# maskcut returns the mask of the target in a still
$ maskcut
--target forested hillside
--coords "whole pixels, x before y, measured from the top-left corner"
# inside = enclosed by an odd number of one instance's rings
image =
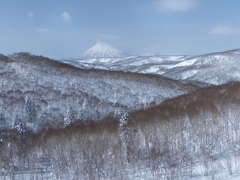
[[[72,124],[64,128],[43,130],[38,133],[33,133],[30,131],[20,131],[16,128],[6,131],[2,134],[1,153],[1,173],[2,177],[20,178],[69,179],[145,179],[214,179],[219,177],[228,179],[236,177],[239,173],[240,161],[239,117],[240,95],[239,97],[240,83],[236,82],[219,86],[211,87],[195,91],[189,94],[170,99],[158,106],[134,112],[130,114],[123,110],[117,111],[114,118],[109,118],[99,122],[87,121],[77,124]]]
[[[57,127],[62,125],[67,122],[89,120],[100,120],[108,116],[113,115],[116,108],[123,108],[130,112],[131,111],[151,106],[162,102],[166,99],[187,93],[197,88],[194,86],[180,83],[170,79],[155,75],[155,76],[122,72],[114,72],[103,70],[87,69],[82,69],[40,56],[36,56],[25,53],[18,53],[8,57],[2,55],[0,59],[1,64],[0,89],[1,87],[0,102],[1,113],[7,121],[6,125],[10,128],[13,124],[16,117],[24,120],[27,127],[36,131],[40,127],[46,124]]]

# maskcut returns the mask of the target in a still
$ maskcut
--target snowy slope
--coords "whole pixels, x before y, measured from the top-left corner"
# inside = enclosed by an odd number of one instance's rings
[[[230,83],[220,86],[215,86],[198,90],[191,93],[168,100],[157,106],[130,114],[131,118],[122,125],[111,121],[93,124],[83,124],[53,131],[43,131],[38,139],[29,137],[25,142],[26,144],[33,139],[37,143],[29,147],[24,159],[20,158],[16,155],[13,164],[6,161],[2,162],[4,168],[0,169],[2,179],[15,176],[16,179],[33,179],[33,173],[35,178],[42,179],[131,179],[171,180],[214,179],[239,179],[240,175],[240,141],[239,130],[240,126],[239,111],[240,100],[238,90],[240,87],[240,83]],[[8,137],[7,150],[14,148],[14,153],[20,152],[22,144],[15,145]],[[3,150],[2,157],[6,157]]]
[[[130,111],[140,109],[144,107],[155,106],[145,111],[150,111],[143,120],[148,122],[150,126],[138,124],[137,135],[134,143],[129,148],[133,147],[135,161],[131,164],[125,156],[124,146],[119,146],[119,139],[112,134],[89,134],[90,129],[86,130],[87,136],[79,135],[74,138],[70,138],[63,135],[49,140],[47,145],[44,138],[40,138],[43,142],[43,146],[38,146],[27,153],[29,164],[35,168],[36,178],[63,179],[81,178],[94,179],[89,176],[94,177],[128,179],[239,179],[240,172],[239,119],[239,102],[238,90],[240,85],[230,84],[226,86],[212,87],[192,92],[196,87],[153,74],[161,74],[176,79],[187,81],[199,81],[214,84],[222,83],[231,80],[238,80],[240,49],[226,52],[203,55],[195,57],[183,56],[134,56],[122,58],[91,58],[92,62],[85,60],[70,61],[69,63],[86,69],[82,69],[40,56],[35,56],[25,53],[14,54],[8,57],[0,54],[0,110],[6,118],[8,126],[12,125],[16,114],[25,119],[26,98],[30,97],[36,105],[37,119],[32,128],[36,129],[44,123],[55,124],[63,121],[71,107],[78,112],[84,105],[90,109],[89,118],[96,120],[103,118],[112,113],[117,107],[123,107]],[[15,178],[30,179],[32,169],[27,168],[21,169],[23,165],[19,158],[15,158],[14,163],[2,162],[11,166],[4,166],[1,170],[1,177],[6,178],[10,167],[14,168]],[[15,143],[6,143],[6,149],[0,148],[6,152],[16,152]],[[166,99],[188,93],[190,94],[165,101],[158,110],[154,104],[160,104]],[[172,114],[175,118],[164,122],[162,117],[171,118]],[[121,71],[141,72],[146,74],[129,73]],[[158,125],[150,123],[148,118],[153,118],[153,122],[158,123]],[[108,69],[115,71],[98,70],[90,68]],[[83,145],[79,143],[82,138]],[[140,112],[145,113],[142,109]]]
[[[117,72],[113,72],[102,70],[85,70],[40,56],[34,56],[26,53],[14,54],[9,58],[4,56],[0,59],[0,63],[5,65],[1,66],[0,79],[1,84],[0,105],[6,118],[9,119],[9,126],[17,114],[24,118],[26,103],[26,98],[29,97],[35,102],[38,113],[39,122],[44,123],[48,121],[56,121],[61,122],[67,115],[68,109],[71,107],[77,111],[81,109],[85,100],[88,100],[88,106],[91,115],[87,118],[98,120],[103,118],[114,112],[115,108],[120,106],[126,108],[130,111],[150,106],[150,104],[158,104],[162,102],[166,99],[180,95],[196,89],[196,87],[180,83],[163,77],[129,73]]]
[[[176,64],[167,68],[169,68],[169,71],[165,72],[163,75],[174,79],[178,79],[190,81],[198,81],[216,85],[225,83],[229,81],[240,81],[240,50],[232,50],[234,51],[229,51],[204,55],[192,58]]]
[[[184,60],[190,57],[191,56],[178,55],[174,56],[160,55],[154,56],[130,56],[118,58],[93,58],[89,59],[73,60],[63,60],[62,62],[73,65],[77,67],[79,67],[89,69],[93,68],[96,69],[100,69],[113,70],[120,71],[118,70],[125,71],[142,73],[147,74],[145,73],[156,74],[161,74],[165,73],[165,67],[171,65],[175,65],[175,64]]]
[[[189,56],[135,56],[120,58],[108,58],[85,60],[65,61],[63,62],[68,63],[78,67],[89,68],[103,69],[112,70],[117,70],[135,72],[147,74],[157,74],[165,76],[173,79],[185,81],[190,82],[199,82],[199,85],[203,85],[212,84],[216,85],[228,82],[229,81],[240,81],[240,50],[236,49],[238,50],[233,50],[224,52],[202,55],[193,57]]]

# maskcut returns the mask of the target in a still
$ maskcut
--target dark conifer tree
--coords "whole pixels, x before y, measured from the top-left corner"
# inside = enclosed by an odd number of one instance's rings
[[[2,112],[0,114],[0,142],[3,142],[4,140],[5,133],[6,127],[6,120]]]
[[[32,123],[37,121],[37,114],[36,107],[34,103],[30,97],[27,97],[26,104],[26,110],[25,108],[26,112],[26,118],[27,122],[28,122]]]

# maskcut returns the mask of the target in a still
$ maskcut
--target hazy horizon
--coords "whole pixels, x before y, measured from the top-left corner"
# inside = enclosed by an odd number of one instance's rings
[[[1,18],[0,25],[0,53],[5,54],[11,54],[15,52],[29,52],[33,54],[46,56],[52,58],[65,58],[74,56],[84,52],[99,41],[107,43],[128,54],[137,55],[148,53],[157,54],[165,54],[172,55],[179,54],[196,55],[235,49],[239,48],[240,33],[239,8],[240,2],[236,1],[227,1],[187,0],[165,0],[111,1],[109,0],[97,1],[90,0],[86,1],[51,1],[44,0],[40,1],[33,1],[27,0],[19,1],[15,0],[11,1],[1,1],[0,14]]]

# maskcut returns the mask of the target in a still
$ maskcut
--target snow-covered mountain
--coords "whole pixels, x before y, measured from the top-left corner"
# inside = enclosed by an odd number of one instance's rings
[[[233,82],[219,86],[200,88],[185,82],[196,82],[216,84],[239,79],[240,50],[234,50],[220,53],[216,53],[193,57],[187,56],[137,56],[113,58],[97,58],[82,60],[61,62],[52,60],[41,56],[36,56],[26,53],[19,53],[9,56],[0,55],[0,137],[2,165],[0,176],[4,178],[29,179],[34,176],[49,179],[71,179],[80,177],[84,179],[146,179],[215,179],[239,179],[239,162],[240,143],[238,130],[240,126],[239,115],[239,82]],[[113,114],[116,109],[122,109],[126,110],[120,120],[123,124],[119,124],[111,118],[98,123],[94,122],[78,123],[87,120],[99,120]],[[24,128],[28,130],[37,130],[41,127],[46,127],[35,136]],[[62,126],[61,122],[65,125],[66,119],[75,125]],[[173,79],[185,81],[184,83]],[[127,112],[136,111],[129,114]]]
[[[35,56],[25,53],[19,53],[9,57],[5,56],[0,56],[0,84],[0,106],[1,110],[8,121],[8,125],[12,124],[16,115],[25,118],[27,114],[26,109],[26,103],[29,98],[35,103],[35,109],[37,113],[37,119],[40,124],[49,123],[61,123],[68,115],[68,109],[80,112],[86,102],[89,110],[87,118],[92,119],[99,120],[113,113],[116,107],[122,107],[130,111],[139,109],[163,102],[166,99],[190,92],[197,88],[194,86],[180,83],[176,81],[156,75],[146,75],[142,74],[118,72],[102,70],[89,70],[77,68],[73,66],[56,61],[40,56]]]
[[[119,71],[119,70],[124,71],[134,72],[146,74],[156,74],[161,75],[177,80],[186,81],[191,82],[195,84],[197,83],[201,86],[216,85],[225,83],[229,81],[240,81],[240,49],[230,51],[194,56],[181,55],[175,56],[165,56],[161,55],[149,56],[134,56],[118,58],[104,58],[94,59],[94,58],[90,60],[86,59],[70,61],[63,61],[75,66],[89,69],[93,68],[98,69],[114,70]]]
[[[90,59],[72,60],[62,60],[62,62],[73,65],[74,66],[87,69],[103,69],[107,70],[124,71],[141,73],[146,74],[161,74],[165,73],[164,68],[164,67],[169,65],[173,65],[186,59],[190,57],[191,56],[177,55],[173,56],[163,55],[157,55],[153,56],[131,56],[116,58],[94,58]]]
[[[106,43],[100,42],[99,42],[82,54],[73,58],[74,59],[86,59],[103,58],[117,58],[125,56],[125,54],[119,50],[110,45]]]
[[[239,49],[235,50],[229,51],[224,52],[208,54],[195,57],[185,60],[176,64],[172,66],[168,66],[169,70],[162,75],[175,79],[179,79],[189,81],[197,81],[216,85],[225,83],[229,81],[240,81],[240,50]]]
[[[125,107],[129,110],[136,110],[154,104],[159,104],[166,99],[190,92],[196,88],[196,86],[190,86],[189,83],[201,86],[208,86],[214,84],[221,84],[230,81],[240,81],[240,50],[234,50],[225,52],[202,55],[194,57],[188,56],[134,56],[118,58],[97,58],[93,59],[58,62],[44,57],[31,55],[24,53],[15,54],[9,57],[2,55],[0,57],[0,82],[1,87],[0,106],[6,117],[13,121],[15,114],[23,114],[27,97],[31,97],[39,111],[38,118],[47,120],[50,119],[57,119],[60,121],[67,116],[68,109],[72,106],[76,109],[81,109],[83,102],[87,99],[93,115],[91,118],[101,119],[114,111],[117,106]],[[183,80],[184,84],[179,83]]]

